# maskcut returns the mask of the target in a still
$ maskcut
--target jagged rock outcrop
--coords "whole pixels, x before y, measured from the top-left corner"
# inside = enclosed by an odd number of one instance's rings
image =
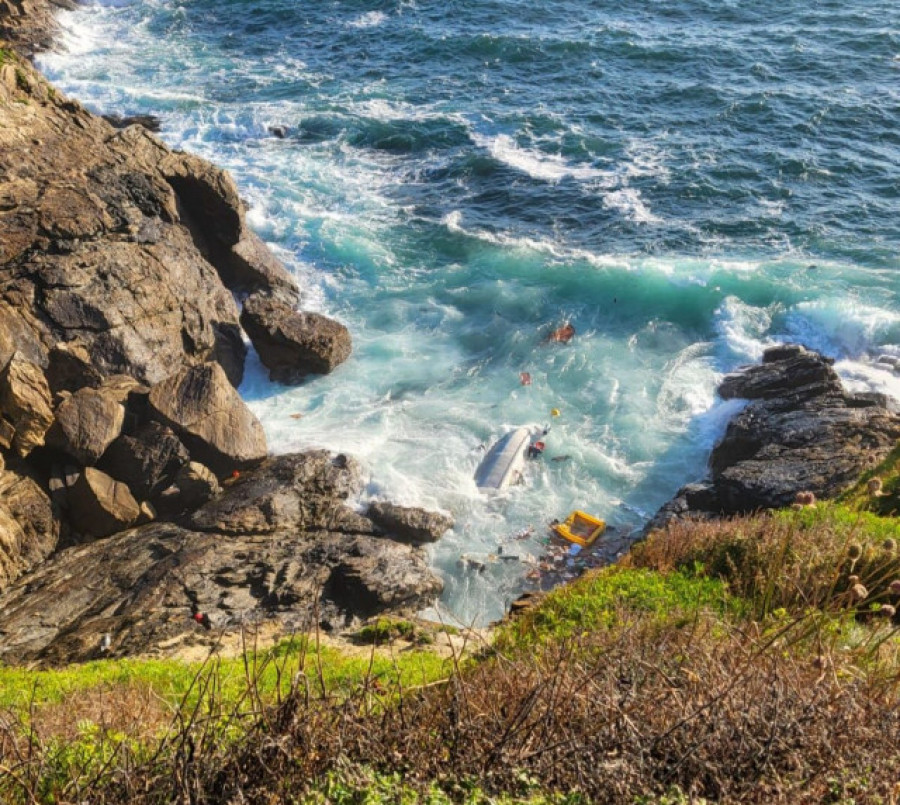
[[[272,380],[287,384],[296,383],[311,374],[327,374],[348,358],[352,349],[351,337],[345,326],[318,313],[297,311],[284,300],[256,293],[245,301],[241,314],[241,323],[254,345],[264,366],[268,369]]]
[[[818,498],[832,498],[852,486],[864,471],[887,456],[900,438],[900,417],[893,403],[882,395],[846,393],[829,360],[798,345],[782,345],[766,351],[762,364],[724,378],[719,393],[729,399],[744,398],[752,401],[730,421],[725,434],[711,452],[709,479],[685,486],[657,515],[648,528],[657,528],[674,517],[748,513],[762,509],[783,507],[793,503],[798,492],[811,492]]]
[[[74,0],[0,0],[0,40],[7,40],[18,48],[23,54],[30,55],[50,47],[58,29],[53,15],[57,10],[74,8],[76,4]]]
[[[137,429],[135,433],[122,435],[112,443],[103,455],[98,467],[113,477],[127,484],[137,500],[151,500],[157,497],[164,489],[172,484],[177,473],[190,459],[187,450],[171,429],[159,423],[151,421]]]
[[[239,629],[241,622],[269,618],[304,628],[315,614],[325,626],[341,626],[357,618],[384,611],[416,611],[432,601],[442,586],[427,566],[421,549],[373,536],[375,524],[345,506],[344,499],[361,484],[356,463],[344,457],[316,451],[306,454],[279,456],[244,474],[183,526],[157,522],[61,552],[0,597],[0,662],[60,663],[97,657],[103,634],[112,636],[108,656],[169,651],[188,641],[213,642],[221,629]],[[213,628],[208,632],[191,617],[200,612]]]
[[[344,455],[332,456],[326,451],[312,451],[302,455],[302,461],[294,454],[271,457],[253,473],[243,476],[229,488],[228,495],[203,507],[190,518],[190,527],[199,530],[235,535],[272,533],[279,528],[310,532],[323,531],[372,534],[374,525],[345,506],[344,501],[361,488],[359,463]]]
[[[366,514],[382,531],[392,538],[402,542],[419,545],[435,542],[454,525],[452,518],[442,514],[415,507],[406,507],[388,502],[379,501],[369,505]]]
[[[267,447],[261,426],[237,394],[245,353],[235,295],[266,299],[292,339],[277,376],[291,381],[330,369],[350,354],[349,332],[324,317],[294,311],[300,297],[292,277],[246,224],[244,207],[232,178],[199,158],[172,151],[149,132],[157,120],[99,119],[57,91],[0,42],[0,467],[12,461],[16,469],[0,470],[0,661],[66,662],[98,656],[102,635],[111,635],[111,656],[169,649],[208,627],[238,628],[242,619],[272,618],[303,626],[314,613],[326,626],[387,609],[417,609],[431,602],[441,587],[418,548],[385,539],[377,525],[345,504],[361,484],[355,461],[321,452],[264,461]],[[47,1],[0,0],[0,31],[21,54],[46,45],[54,26]]]
[[[192,457],[212,469],[220,478],[261,462],[267,454],[265,434],[259,421],[242,400],[217,363],[209,363],[185,368],[150,389],[149,404],[153,417],[173,430],[188,449]]]
[[[198,158],[172,151],[140,125],[118,130],[54,90],[24,62],[8,61],[0,66],[0,105],[4,121],[0,134],[0,324],[26,358],[46,369],[50,351],[60,343],[70,344],[80,359],[103,375],[125,374],[152,385],[182,366],[218,360],[234,384],[240,381],[246,349],[240,334],[237,306],[228,288],[296,294],[296,286],[284,268],[245,224],[244,206],[229,175]]]
[[[177,473],[171,486],[164,490],[155,500],[155,510],[157,515],[164,519],[175,519],[202,506],[221,493],[222,488],[213,472],[201,463],[192,461],[181,467]]]

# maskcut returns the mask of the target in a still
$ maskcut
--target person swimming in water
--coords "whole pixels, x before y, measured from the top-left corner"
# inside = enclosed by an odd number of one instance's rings
[[[570,322],[566,322],[564,325],[552,331],[545,339],[545,341],[550,342],[568,343],[575,336],[575,328]]]

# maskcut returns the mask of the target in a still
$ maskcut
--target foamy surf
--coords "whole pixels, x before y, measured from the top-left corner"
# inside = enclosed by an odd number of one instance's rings
[[[897,395],[900,291],[896,201],[887,190],[900,180],[888,139],[900,126],[889,100],[857,89],[811,121],[819,143],[836,143],[842,159],[805,152],[799,128],[828,93],[807,66],[841,64],[841,82],[882,69],[834,38],[828,7],[805,8],[803,70],[809,81],[800,87],[766,69],[778,102],[750,102],[758,94],[745,64],[795,58],[778,45],[778,31],[755,18],[753,40],[738,26],[686,37],[678,24],[651,7],[639,25],[622,5],[574,4],[564,31],[551,19],[518,18],[512,32],[483,4],[342,9],[331,3],[271,4],[114,0],[64,13],[61,50],[41,57],[41,65],[60,86],[100,112],[157,114],[167,143],[202,155],[231,170],[249,207],[248,220],[298,277],[304,307],[337,316],[353,333],[354,354],[333,374],[290,389],[270,383],[252,352],[241,391],[263,422],[273,450],[322,447],[358,456],[368,476],[361,500],[385,499],[447,511],[457,524],[429,553],[447,588],[440,609],[464,622],[490,622],[528,585],[529,563],[498,558],[502,549],[540,555],[549,520],[581,507],[621,530],[638,529],[679,486],[704,474],[709,449],[741,402],[723,403],[714,393],[721,374],[758,360],[767,345],[795,339],[832,356],[847,386]],[[548,421],[556,408],[544,458],[529,465],[525,484],[488,497],[476,490],[473,476],[484,448],[515,426]],[[570,344],[546,343],[547,333],[569,320],[576,329]],[[658,34],[672,44],[671,61],[650,44]]]

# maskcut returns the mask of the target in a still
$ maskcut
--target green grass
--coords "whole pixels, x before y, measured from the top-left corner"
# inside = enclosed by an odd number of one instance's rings
[[[625,612],[649,613],[664,619],[690,617],[700,609],[709,608],[720,611],[740,609],[740,602],[730,597],[722,581],[701,576],[688,569],[665,574],[647,569],[612,566],[586,575],[569,585],[556,589],[536,608],[525,612],[500,630],[494,643],[501,649],[575,637],[594,630],[614,627]]]
[[[49,670],[32,670],[0,665],[0,707],[24,713],[29,707],[60,703],[75,694],[101,688],[132,687],[152,689],[156,695],[173,704],[185,698],[190,704],[196,696],[196,678],[206,672],[216,672],[219,691],[225,703],[234,702],[246,691],[248,676],[254,679],[261,696],[274,699],[279,685],[282,693],[286,691],[294,674],[301,671],[316,689],[323,687],[329,693],[338,693],[360,683],[369,676],[388,686],[399,684],[406,687],[424,684],[446,677],[450,670],[448,661],[427,650],[404,651],[391,658],[380,654],[348,656],[330,647],[303,646],[299,641],[285,641],[271,650],[248,654],[249,665],[245,667],[244,658],[216,659],[207,664],[185,662],[173,659],[129,659],[96,661]]]

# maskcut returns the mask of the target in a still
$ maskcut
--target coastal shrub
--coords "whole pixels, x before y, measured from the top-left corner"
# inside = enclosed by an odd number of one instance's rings
[[[885,517],[895,517],[900,510],[900,445],[897,445],[884,460],[864,473],[853,487],[838,498],[839,502],[852,509],[869,511]]]
[[[372,644],[383,644],[399,638],[411,641],[417,639],[419,635],[419,631],[415,624],[410,621],[401,619],[383,617],[364,625],[355,635],[360,642]]]
[[[93,803],[222,802],[377,802],[667,803],[709,801],[728,803],[788,803],[889,800],[900,773],[900,755],[889,736],[900,734],[900,654],[889,630],[864,627],[846,614],[792,613],[775,609],[760,622],[731,607],[719,581],[697,575],[697,568],[667,574],[634,568],[604,571],[581,581],[572,597],[550,595],[546,604],[554,608],[553,628],[538,640],[520,634],[511,645],[517,650],[495,652],[479,662],[451,663],[448,675],[421,684],[378,674],[371,651],[354,683],[323,686],[324,660],[282,665],[288,692],[259,695],[259,656],[236,659],[247,670],[246,689],[237,702],[224,696],[223,661],[196,678],[197,697],[181,696],[166,732],[153,739],[132,740],[109,726],[87,727],[75,736],[80,745],[59,755],[61,741],[0,721],[0,763],[14,774],[0,777],[0,802],[89,801]],[[286,660],[308,642],[268,653]],[[598,619],[597,628],[583,629],[582,616]],[[595,611],[591,593],[604,604]],[[401,652],[388,663],[399,663],[407,652]],[[879,651],[886,662],[869,661]]]
[[[900,576],[900,554],[895,547],[900,539],[900,521],[837,505],[821,504],[796,510],[699,523],[676,523],[635,546],[623,564],[663,572],[699,567],[709,576],[726,582],[731,593],[747,601],[758,618],[778,608],[801,612],[809,607],[829,609],[851,606],[867,610],[872,603],[886,603],[891,598],[890,583]],[[855,585],[861,583],[866,595],[856,601],[851,594]]]

